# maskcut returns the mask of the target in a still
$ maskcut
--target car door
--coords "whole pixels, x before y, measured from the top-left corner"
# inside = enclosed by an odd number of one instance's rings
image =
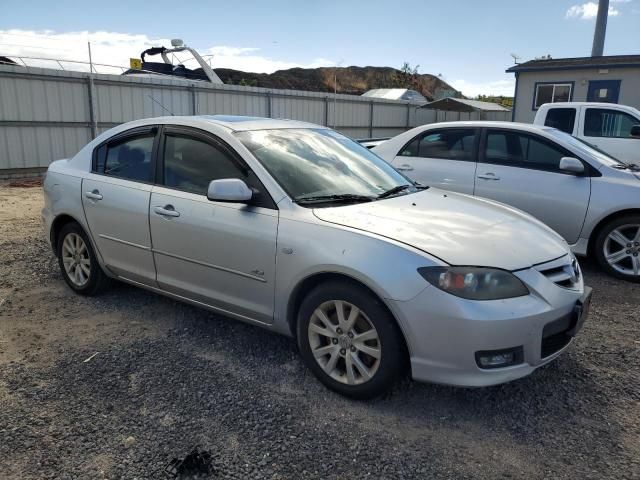
[[[400,150],[392,162],[393,166],[413,180],[423,184],[463,193],[473,194],[476,165],[477,138],[477,128],[454,128],[430,129],[414,138]]]
[[[155,286],[155,278],[156,274],[151,249],[151,240],[149,228],[149,204],[154,174],[154,158],[157,141],[156,137],[158,129],[155,125],[126,131],[102,144],[94,150],[92,171],[82,182],[82,201],[89,228],[95,243],[107,267],[119,276],[148,285]]]
[[[590,167],[585,163],[586,175],[577,175],[559,171],[559,164],[562,157],[576,157],[571,153],[555,143],[540,136],[511,129],[486,129],[480,147],[480,157],[476,176],[475,195],[496,200],[518,208],[532,215],[545,223],[565,238],[568,243],[575,243],[579,237],[588,207],[590,195]]]
[[[585,109],[581,135],[584,140],[603,150],[622,162],[629,163],[640,163],[640,139],[631,136],[631,126],[640,125],[640,120],[625,112],[608,108],[598,108],[586,107]]]
[[[180,127],[164,127],[160,147],[157,183],[152,192],[150,206],[150,226],[158,283],[161,288],[178,295],[204,303],[226,312],[266,323],[272,323],[274,303],[276,241],[278,221],[278,212],[273,201],[255,175],[232,149],[217,137],[199,130]],[[258,192],[250,204],[215,202],[208,200],[206,194],[211,179],[240,178]]]

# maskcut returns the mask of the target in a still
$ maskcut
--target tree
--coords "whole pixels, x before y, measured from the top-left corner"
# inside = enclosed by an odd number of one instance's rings
[[[409,62],[404,62],[398,73],[395,72],[390,75],[389,82],[392,88],[401,88],[418,89],[418,75],[419,65],[412,67]]]

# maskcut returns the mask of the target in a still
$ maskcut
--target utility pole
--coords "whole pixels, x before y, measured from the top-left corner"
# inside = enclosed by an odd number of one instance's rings
[[[599,0],[598,10],[595,29],[591,56],[594,57],[603,56],[605,37],[609,6],[609,0]]]
[[[86,43],[88,43],[88,50],[90,69],[90,73],[92,73],[94,72],[92,60],[91,45],[90,41]]]

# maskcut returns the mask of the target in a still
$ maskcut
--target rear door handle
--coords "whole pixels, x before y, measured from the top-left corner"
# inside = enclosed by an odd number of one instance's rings
[[[103,197],[97,189],[92,190],[94,191],[89,191],[85,192],[85,197],[94,200],[101,200],[104,198]]]
[[[163,207],[158,206],[154,207],[154,212],[159,215],[167,217],[179,217],[180,213],[176,211],[172,205],[166,205]]]
[[[485,174],[481,174],[477,176],[478,178],[488,180],[500,180],[500,177],[497,176],[493,173],[487,173]]]
[[[399,171],[412,171],[413,169],[412,165],[404,164],[397,167],[395,168]]]

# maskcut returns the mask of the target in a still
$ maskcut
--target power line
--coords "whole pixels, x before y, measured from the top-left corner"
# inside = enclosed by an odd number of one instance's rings
[[[9,33],[0,30],[0,37],[5,35],[8,36],[27,38],[40,38],[48,40],[58,41],[65,42],[71,41],[75,41],[75,39],[71,39],[55,38],[55,36],[64,35],[66,34],[60,34],[52,33],[51,36],[38,34],[21,34]]]
[[[22,47],[27,48],[41,49],[48,50],[55,50],[60,51],[60,49],[58,48],[48,47],[44,47],[32,45],[17,44],[1,43],[0,42],[0,46]]]

